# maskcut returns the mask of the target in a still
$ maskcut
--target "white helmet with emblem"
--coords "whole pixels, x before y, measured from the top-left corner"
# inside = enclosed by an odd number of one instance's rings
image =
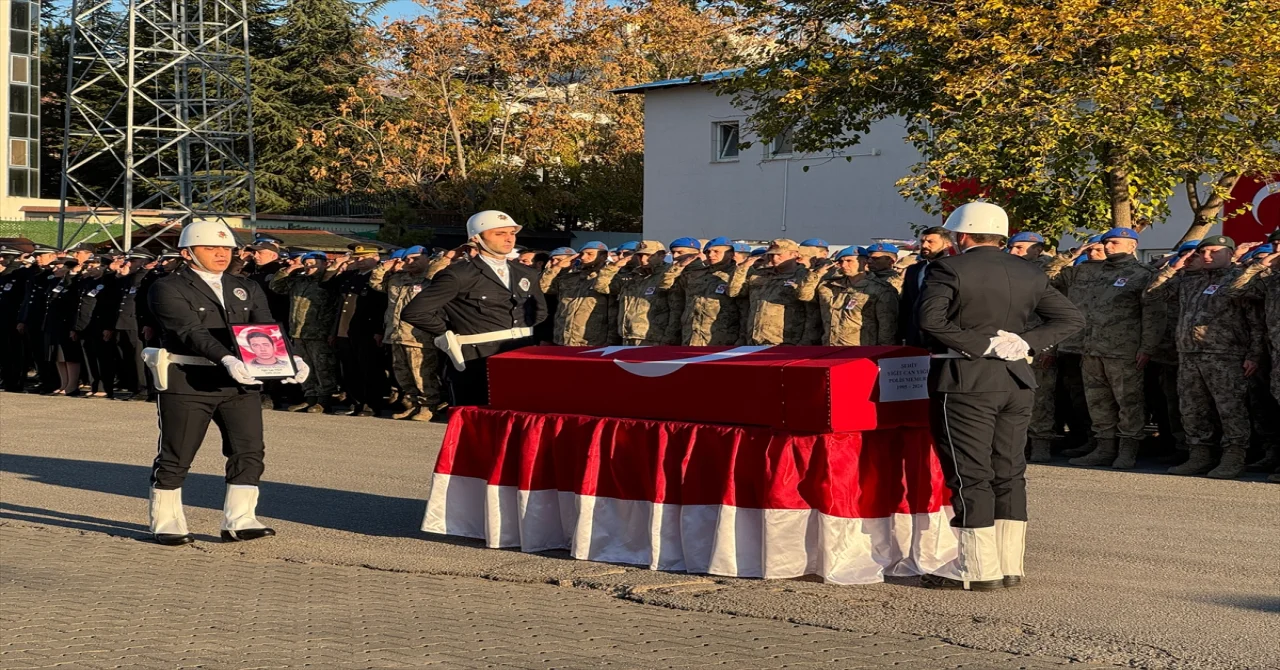
[[[487,210],[475,214],[468,219],[466,226],[467,237],[472,240],[483,231],[501,228],[514,227],[518,234],[522,228],[511,217],[504,213],[496,210]]]
[[[978,234],[988,234],[1008,237],[1009,223],[1007,213],[1000,207],[994,204],[986,202],[970,202],[957,208],[947,217],[944,228],[955,233]]]
[[[216,220],[202,219],[196,219],[183,226],[180,235],[178,248],[189,248],[195,246],[229,247],[234,248],[238,246],[236,239],[229,226],[224,222]]]

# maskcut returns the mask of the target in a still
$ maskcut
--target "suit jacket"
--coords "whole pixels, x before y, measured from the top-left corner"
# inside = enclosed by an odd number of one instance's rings
[[[425,331],[434,337],[450,330],[460,335],[479,334],[515,328],[532,327],[545,320],[547,313],[545,297],[540,288],[538,271],[515,262],[507,262],[511,288],[504,285],[487,263],[477,258],[456,263],[437,274],[430,283],[402,309],[400,319]],[[472,360],[534,343],[531,338],[462,346],[464,360]]]
[[[905,269],[899,307],[897,341],[910,346],[922,347],[924,344],[917,316],[917,308],[922,289],[920,278],[925,271],[930,262],[923,259]]]
[[[1020,335],[1029,345],[1028,356],[1046,350],[1084,326],[1084,317],[1071,302],[1049,284],[1049,280],[1040,269],[1020,258],[1006,254],[996,247],[974,247],[965,253],[937,260],[928,265],[917,314],[927,347],[934,353],[959,352],[960,358],[935,358],[931,367],[930,387],[933,391],[962,393],[1006,391],[1036,388],[1034,375],[1027,360],[1008,361],[982,357],[998,329]],[[1037,316],[1040,324],[1032,326]]]
[[[171,353],[205,358],[216,364],[212,366],[188,365],[174,365],[170,367],[167,393],[186,394],[225,394],[241,388],[228,374],[219,362],[224,356],[235,355],[236,347],[229,325],[251,323],[272,323],[273,319],[265,295],[257,283],[247,278],[224,273],[222,277],[223,302],[219,302],[210,286],[185,264],[174,272],[154,282],[149,289],[148,302],[158,328],[161,346]]]

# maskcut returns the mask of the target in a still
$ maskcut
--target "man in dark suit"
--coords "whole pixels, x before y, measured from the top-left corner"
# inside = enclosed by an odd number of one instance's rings
[[[926,230],[921,234],[918,255],[920,260],[908,267],[904,274],[899,309],[897,341],[912,346],[924,346],[919,327],[916,308],[921,293],[925,271],[930,263],[946,256],[954,248],[950,231],[943,227],[933,227]]]
[[[546,300],[539,286],[539,275],[535,270],[508,259],[521,227],[505,213],[489,210],[474,215],[467,221],[467,233],[476,250],[472,257],[455,263],[438,274],[401,312],[401,320],[432,335],[438,348],[444,350],[452,363],[446,367],[446,381],[453,406],[488,404],[487,358],[497,353],[535,344],[532,328],[547,318]]]
[[[150,530],[161,545],[182,545],[195,541],[187,529],[181,501],[181,486],[211,421],[219,426],[226,462],[226,494],[221,536],[224,541],[252,540],[276,534],[256,519],[259,480],[263,471],[263,424],[259,382],[235,353],[237,345],[230,325],[273,322],[265,294],[255,281],[226,273],[236,242],[225,222],[201,219],[183,226],[179,243],[184,264],[152,285],[147,298],[158,329],[161,348],[145,350],[157,383],[160,439],[151,477]],[[296,357],[298,376],[289,381],[303,381],[310,370]]]
[[[926,274],[918,310],[919,324],[934,358],[929,379],[936,450],[952,492],[953,520],[959,542],[957,558],[922,580],[927,587],[987,590],[1020,585],[1027,515],[1024,450],[1036,383],[1029,362],[1033,354],[1042,352],[1084,326],[1084,318],[1070,301],[1053,288],[1042,271],[1021,259],[1001,252],[1000,246],[1008,236],[1008,217],[1000,207],[982,201],[959,206],[948,218],[945,227],[954,234],[960,254],[932,262]]]

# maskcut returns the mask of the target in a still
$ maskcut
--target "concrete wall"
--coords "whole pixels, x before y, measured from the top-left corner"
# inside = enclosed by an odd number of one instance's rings
[[[737,239],[764,240],[781,237],[799,240],[817,236],[833,244],[865,244],[879,238],[911,237],[910,224],[941,224],[941,218],[928,215],[915,204],[900,197],[894,184],[920,156],[905,140],[901,122],[887,121],[874,126],[861,143],[834,156],[794,155],[788,159],[770,158],[767,147],[745,131],[745,114],[707,86],[691,85],[647,91],[645,95],[645,157],[644,238],[667,241],[684,235],[707,238],[724,235]],[[1176,243],[1192,219],[1184,196],[1180,194],[1171,201],[1172,212],[1168,224],[1156,225],[1143,236],[1143,249],[1166,249]],[[715,161],[715,122],[742,121],[742,140],[756,143],[741,152],[737,162]]]

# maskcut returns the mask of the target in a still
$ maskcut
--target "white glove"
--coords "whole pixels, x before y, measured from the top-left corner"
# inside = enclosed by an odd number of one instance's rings
[[[310,369],[300,356],[294,356],[293,359],[296,370],[295,376],[282,380],[283,384],[300,384],[304,382],[309,378]]]
[[[234,356],[228,355],[222,358],[220,362],[224,367],[233,380],[242,385],[256,385],[261,383],[259,380],[253,377],[244,362]]]
[[[988,348],[983,352],[982,357],[999,357],[999,353],[994,353],[997,351],[997,347],[1002,344],[1004,338],[997,336],[990,338]]]
[[[1030,354],[1030,347],[1026,341],[1022,339],[1019,335],[1000,330],[997,334],[998,343],[994,345],[994,349],[997,356],[1007,361],[1014,361],[1027,358]]]

